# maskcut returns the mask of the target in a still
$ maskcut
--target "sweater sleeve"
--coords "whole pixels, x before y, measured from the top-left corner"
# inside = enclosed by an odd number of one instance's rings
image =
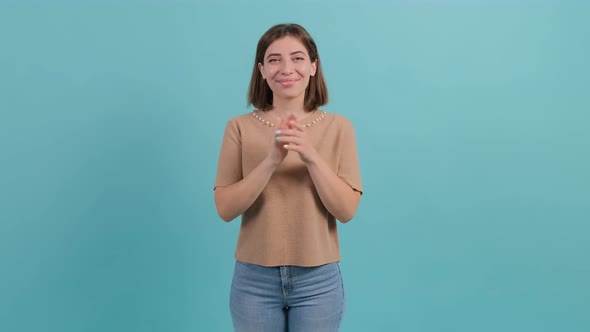
[[[243,178],[242,169],[242,148],[240,131],[236,121],[232,120],[229,120],[226,125],[220,151],[217,168],[217,173],[214,188],[228,186],[239,181]]]
[[[341,137],[342,141],[341,143],[342,148],[338,166],[337,175],[344,181],[354,190],[363,193],[358,155],[356,141],[354,130],[352,123],[346,119],[344,119]]]

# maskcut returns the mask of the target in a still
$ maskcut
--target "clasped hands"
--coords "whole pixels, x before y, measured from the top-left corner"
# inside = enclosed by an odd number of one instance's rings
[[[273,146],[274,154],[279,153],[280,161],[286,157],[289,150],[294,151],[298,153],[301,160],[305,163],[311,162],[316,158],[317,152],[309,140],[304,129],[304,126],[298,122],[296,116],[292,114],[281,119],[274,134],[275,143]]]

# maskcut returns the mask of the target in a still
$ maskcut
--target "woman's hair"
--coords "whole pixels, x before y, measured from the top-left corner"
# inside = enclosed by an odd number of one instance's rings
[[[288,36],[295,37],[305,46],[310,58],[312,62],[316,61],[317,66],[315,75],[311,77],[305,92],[304,103],[304,107],[306,111],[311,111],[316,109],[320,106],[327,104],[328,100],[328,92],[321,68],[321,64],[316,44],[313,39],[303,27],[297,24],[280,24],[272,27],[261,37],[258,43],[248,94],[248,105],[252,105],[261,111],[266,111],[272,108],[273,99],[273,95],[272,91],[267,83],[263,78],[258,67],[258,63],[264,64],[264,56],[267,49],[275,40]]]

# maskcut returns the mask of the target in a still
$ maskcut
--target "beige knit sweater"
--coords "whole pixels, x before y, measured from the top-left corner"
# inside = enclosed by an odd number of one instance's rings
[[[300,266],[316,266],[340,260],[339,243],[335,218],[325,209],[314,186],[308,170],[295,151],[290,151],[271,177],[268,183],[256,201],[243,213],[235,256],[236,260],[266,266],[295,265]],[[231,185],[249,174],[266,156],[273,142],[272,137],[276,128],[266,126],[249,113],[230,119],[226,126],[219,157],[215,187]],[[353,189],[362,193],[360,172],[353,126],[345,117],[328,112],[324,118],[306,129],[307,136],[332,170]],[[299,121],[303,124],[310,122],[321,114],[315,110]]]

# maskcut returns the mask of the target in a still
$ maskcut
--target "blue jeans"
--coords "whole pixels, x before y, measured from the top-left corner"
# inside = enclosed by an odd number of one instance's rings
[[[338,331],[343,314],[345,304],[343,287],[339,263],[332,263],[315,267],[284,266],[276,267],[267,267],[236,261],[230,296],[230,308],[234,329],[238,332],[280,332],[287,331],[291,332]]]

